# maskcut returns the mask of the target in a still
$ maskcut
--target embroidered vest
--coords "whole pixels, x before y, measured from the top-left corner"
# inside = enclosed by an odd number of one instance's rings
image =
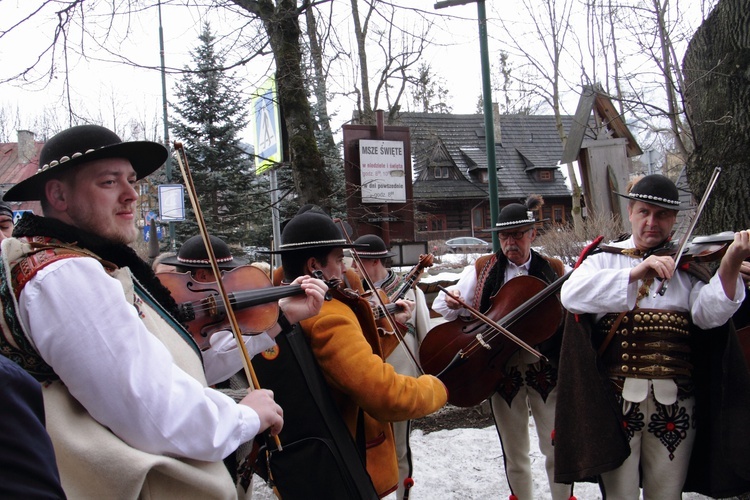
[[[45,381],[42,387],[47,420],[46,425],[54,446],[63,488],[69,498],[151,498],[232,499],[238,497],[224,463],[174,458],[146,453],[130,446],[94,419],[72,395],[47,364],[39,357],[17,319],[17,299],[24,284],[46,265],[61,259],[87,256],[96,258],[84,250],[44,238],[18,239],[13,238],[2,241],[2,275],[0,281],[3,316],[3,333],[0,344],[18,360],[37,370],[37,378]],[[110,275],[121,283],[126,300],[135,307],[148,330],[165,345],[172,355],[175,364],[205,386],[206,382],[197,346],[189,344],[175,332],[175,326],[157,310],[148,295],[140,295],[127,267],[120,269],[97,258]],[[14,283],[21,285],[18,291],[12,287]]]

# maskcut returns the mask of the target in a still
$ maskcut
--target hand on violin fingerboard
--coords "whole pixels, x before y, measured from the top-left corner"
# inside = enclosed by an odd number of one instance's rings
[[[294,280],[292,284],[299,284],[305,293],[302,295],[297,295],[284,298],[279,300],[279,305],[290,324],[294,324],[300,321],[314,316],[319,313],[325,299],[325,296],[328,291],[328,287],[322,280],[306,276],[301,276]]]
[[[671,256],[663,256],[651,255],[630,270],[629,281],[631,283],[640,280],[644,280],[652,278],[670,279],[674,273],[675,265],[675,259]]]
[[[394,320],[401,324],[406,324],[412,316],[415,306],[415,302],[410,300],[404,299],[400,299],[394,303],[399,306],[399,311],[394,314]]]
[[[726,297],[735,300],[737,277],[741,275],[743,262],[750,257],[750,230],[744,230],[735,233],[733,241],[727,249],[717,272],[721,281]]]

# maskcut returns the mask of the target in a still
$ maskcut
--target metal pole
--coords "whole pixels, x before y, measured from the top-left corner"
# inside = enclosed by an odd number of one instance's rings
[[[169,131],[168,124],[168,109],[166,89],[165,58],[161,8],[161,3],[159,0],[158,5],[160,54],[161,64],[162,103],[163,109],[164,145],[170,151]],[[169,230],[169,247],[172,252],[176,251],[175,231],[174,222],[170,221],[168,224]],[[172,158],[169,154],[165,163],[165,171],[167,184],[172,182]]]
[[[494,130],[494,116],[492,102],[489,57],[487,34],[487,24],[484,0],[477,0],[478,11],[480,51],[483,89],[483,105],[486,139],[486,150],[488,165],[488,179],[491,225],[494,229],[498,219],[499,209],[497,175]],[[498,231],[492,232],[493,252],[499,251],[500,247],[499,242]]]
[[[280,212],[278,207],[279,201],[278,187],[276,167],[270,168],[270,184],[271,198],[272,220],[272,224],[274,247],[275,251],[281,243],[280,232]],[[280,267],[280,255],[276,254],[271,254],[271,269]]]
[[[447,0],[433,4],[435,9],[458,5],[462,5],[477,1],[479,32],[483,96],[483,109],[486,139],[486,151],[488,167],[488,180],[491,227],[496,225],[499,213],[497,174],[494,132],[494,118],[490,76],[489,54],[487,36],[487,25],[485,5],[484,0]],[[498,234],[497,232],[492,232],[492,240],[493,252],[497,252],[500,248]],[[473,219],[472,221],[472,233],[473,231]]]

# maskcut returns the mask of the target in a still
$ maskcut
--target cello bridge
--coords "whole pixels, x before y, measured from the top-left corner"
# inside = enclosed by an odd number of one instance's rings
[[[476,338],[480,345],[486,349],[489,350],[493,349],[492,348],[487,342],[485,342],[481,333],[480,333],[476,335]]]

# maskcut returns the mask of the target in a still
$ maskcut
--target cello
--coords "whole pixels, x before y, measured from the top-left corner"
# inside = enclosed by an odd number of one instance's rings
[[[553,335],[562,323],[563,310],[556,293],[569,276],[570,272],[548,286],[542,279],[531,276],[520,276],[506,282],[491,299],[491,307],[486,314],[477,316],[476,320],[468,322],[459,319],[440,324],[431,329],[421,344],[419,352],[422,366],[426,373],[436,375],[448,388],[449,403],[461,407],[476,406],[495,392],[497,384],[504,375],[502,369],[507,361],[520,347],[540,357],[544,356],[530,348],[528,344],[539,344]],[[506,331],[511,328],[517,332],[524,332],[524,342]],[[444,292],[451,293],[444,288],[440,287]]]
[[[556,294],[573,271],[569,271],[549,285],[538,279],[530,276],[520,276],[509,281],[491,299],[490,311],[495,318],[501,318],[501,325],[465,304],[461,304],[481,321],[467,322],[458,319],[435,327],[427,335],[420,348],[420,355],[425,372],[436,375],[449,388],[449,401],[452,405],[465,407],[477,405],[490,396],[495,390],[497,383],[503,376],[502,369],[506,361],[521,347],[542,357],[527,344],[508,332],[504,325],[532,336],[531,342],[540,342],[554,334],[562,319],[563,310]],[[535,318],[528,318],[529,313],[536,311],[538,305],[546,305],[552,312],[546,314],[542,333],[525,330],[534,327]],[[600,236],[583,249],[574,267],[578,267],[588,255],[597,251],[604,237]],[[523,277],[511,287],[506,286]],[[442,287],[444,293],[451,293]],[[520,304],[513,308],[514,303]]]

